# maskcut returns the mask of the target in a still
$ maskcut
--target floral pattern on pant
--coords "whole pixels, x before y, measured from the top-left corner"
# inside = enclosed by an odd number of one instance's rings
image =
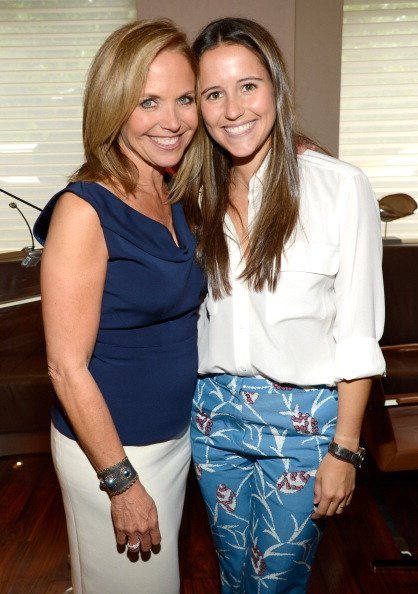
[[[320,523],[312,521],[314,476],[334,434],[337,412],[337,390],[326,386],[303,388],[287,385],[281,386],[271,381],[256,377],[240,377],[223,374],[199,378],[194,398],[192,416],[192,449],[196,472],[208,511],[213,536],[220,563],[222,594],[261,594],[284,593],[300,594],[305,592],[311,566],[321,533]]]

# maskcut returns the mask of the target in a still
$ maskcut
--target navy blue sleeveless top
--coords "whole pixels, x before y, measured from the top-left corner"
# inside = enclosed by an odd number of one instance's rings
[[[94,182],[76,182],[69,185],[50,200],[35,223],[34,234],[40,243],[44,244],[54,206],[62,193],[69,191],[86,200],[97,211],[103,231],[109,255],[97,339],[89,366],[90,371],[103,394],[123,445],[142,445],[170,439],[186,428],[190,418],[191,403],[197,376],[197,310],[206,288],[204,277],[195,260],[196,241],[188,227],[181,204],[172,205],[173,223],[179,243],[177,247],[167,227],[140,213],[122,201],[109,190]],[[77,439],[58,401],[52,411],[53,422],[59,431],[70,438]]]

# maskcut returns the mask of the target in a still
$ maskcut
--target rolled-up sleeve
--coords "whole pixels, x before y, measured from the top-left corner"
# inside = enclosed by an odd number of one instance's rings
[[[382,272],[382,244],[378,203],[366,176],[359,170],[345,178],[340,188],[340,266],[335,280],[336,316],[333,329],[333,335],[336,342],[335,363],[335,382],[385,374],[385,362],[378,342],[382,335],[384,324],[384,296]]]

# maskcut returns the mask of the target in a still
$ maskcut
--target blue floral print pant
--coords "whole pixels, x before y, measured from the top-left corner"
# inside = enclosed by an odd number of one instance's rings
[[[240,377],[223,374],[204,377],[198,380],[192,411],[192,449],[196,472],[207,508],[214,541],[220,563],[222,594],[263,594],[284,593],[303,594],[306,590],[310,569],[321,534],[320,523],[311,520],[315,474],[334,434],[337,412],[337,389],[322,386],[307,388],[278,384],[260,377]]]

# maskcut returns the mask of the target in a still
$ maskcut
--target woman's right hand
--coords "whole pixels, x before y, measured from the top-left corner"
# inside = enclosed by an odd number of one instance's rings
[[[140,547],[143,552],[149,551],[152,546],[158,545],[161,541],[161,536],[159,528],[157,509],[154,501],[147,492],[140,482],[136,481],[129,489],[120,495],[116,495],[111,498],[111,512],[118,545],[123,546],[127,544],[135,545],[140,539]]]

